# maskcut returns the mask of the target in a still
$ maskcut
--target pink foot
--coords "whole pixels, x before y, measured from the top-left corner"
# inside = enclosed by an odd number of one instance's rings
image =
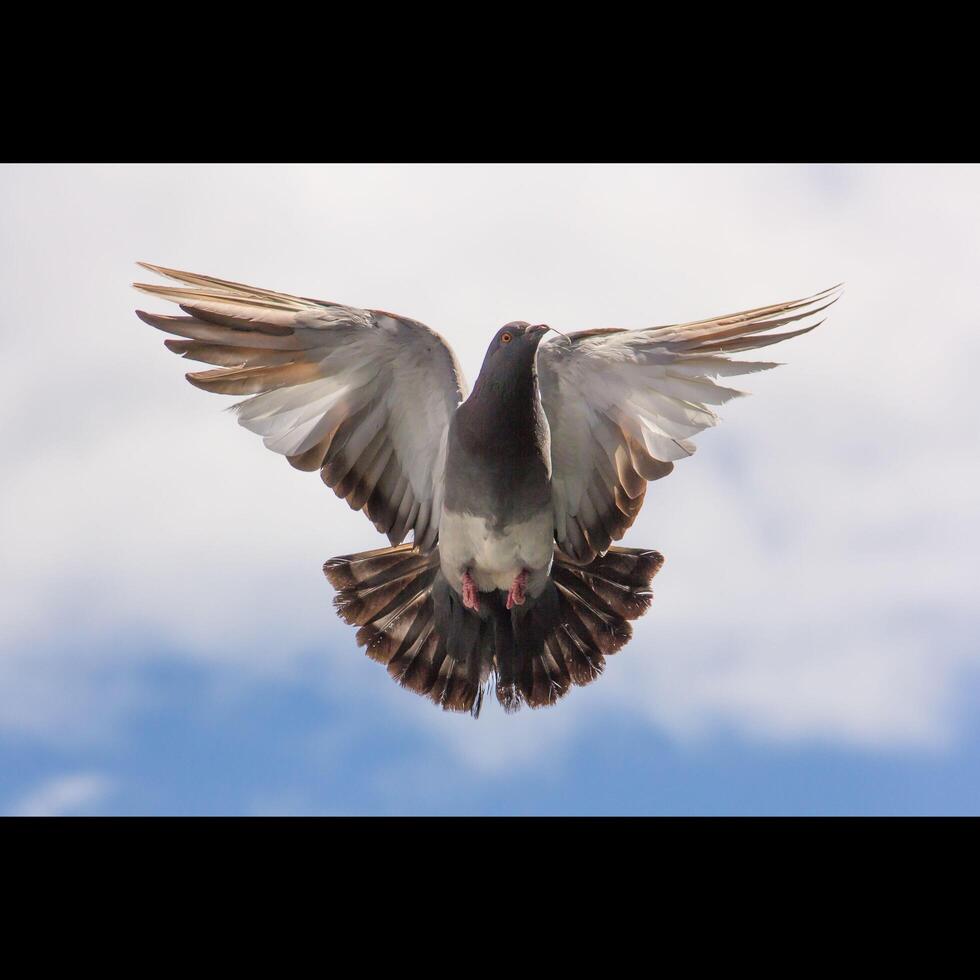
[[[527,570],[523,569],[515,579],[508,594],[505,607],[509,610],[516,606],[525,604],[525,590],[528,574]]]
[[[480,611],[480,605],[477,587],[468,569],[464,574],[462,580],[464,607],[472,610],[476,612]]]

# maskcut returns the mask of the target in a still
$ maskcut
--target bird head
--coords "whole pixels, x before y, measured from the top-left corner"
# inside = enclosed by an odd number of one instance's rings
[[[500,328],[488,346],[478,381],[483,383],[493,391],[500,392],[510,390],[522,379],[529,380],[532,376],[536,351],[540,342],[548,331],[548,327],[544,325],[531,325],[523,321],[513,321]]]
[[[531,325],[523,321],[513,321],[500,328],[489,345],[484,363],[484,368],[508,365],[514,366],[533,361],[534,355],[540,342],[549,329],[546,325]]]

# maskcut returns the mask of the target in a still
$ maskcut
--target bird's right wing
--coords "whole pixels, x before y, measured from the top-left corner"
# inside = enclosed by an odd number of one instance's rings
[[[420,549],[428,552],[437,540],[449,422],[464,393],[464,378],[452,350],[438,334],[417,321],[380,311],[364,310],[141,263],[146,268],[182,283],[178,286],[133,284],[146,293],[179,304],[185,317],[136,312],[148,324],[184,339],[165,341],[171,352],[218,367],[185,375],[193,385],[216,393],[252,396],[234,406],[240,424],[263,437],[264,444],[301,470],[320,470],[324,482],[355,509],[362,509],[392,544],[400,543],[411,529]]]
[[[771,368],[775,363],[730,360],[728,354],[763,347],[810,331],[820,322],[811,322],[840,296],[839,286],[811,297],[690,323],[636,330],[606,329],[580,332],[538,347],[537,365],[541,400],[551,430],[552,488],[556,543],[574,562],[589,563],[623,535],[641,509],[647,481],[670,474],[674,462],[695,452],[690,438],[719,420],[712,407],[745,393],[719,384],[713,379]],[[769,332],[792,323],[803,323],[799,328],[777,333]]]

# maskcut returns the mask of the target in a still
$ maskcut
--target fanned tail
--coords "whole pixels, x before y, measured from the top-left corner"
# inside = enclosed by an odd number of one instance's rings
[[[613,547],[584,567],[573,563],[556,550],[549,585],[536,601],[515,609],[513,619],[519,699],[533,708],[556,703],[573,685],[583,686],[595,680],[605,668],[605,657],[619,651],[632,637],[630,622],[644,614],[652,602],[651,581],[663,565],[664,557],[657,551]],[[498,698],[506,709],[513,698],[509,690],[500,691],[498,674]]]
[[[437,549],[427,555],[419,554],[410,543],[398,546],[334,558],[325,563],[323,571],[338,593],[334,601],[339,614],[348,624],[360,627],[355,638],[370,658],[385,665],[392,677],[402,685],[429,698],[448,711],[468,711],[478,717],[482,704],[483,689],[491,668],[493,649],[491,624],[468,614],[441,574]]]
[[[587,685],[603,672],[606,657],[622,648],[633,635],[629,622],[644,614],[653,599],[649,584],[665,560],[657,551],[613,547],[586,566],[575,565],[556,550],[550,581],[541,595],[508,612],[501,592],[482,593],[480,614],[467,610],[440,570],[438,549],[425,556],[408,544],[330,559],[323,570],[338,593],[334,601],[340,617],[359,628],[356,641],[402,685],[428,697],[446,710],[469,711],[477,717],[492,673],[497,699],[510,712],[525,704],[538,707],[555,703],[574,685]]]

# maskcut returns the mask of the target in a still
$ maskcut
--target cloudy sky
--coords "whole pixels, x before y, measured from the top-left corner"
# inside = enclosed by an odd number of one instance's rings
[[[3,466],[0,470],[0,812],[19,814],[977,813],[980,809],[980,605],[978,598],[980,439],[971,388],[980,347],[980,168],[959,166],[6,166],[0,170],[0,245]],[[384,541],[312,474],[297,473],[221,410],[234,400],[201,392],[182,380],[186,367],[132,311],[168,309],[131,289],[138,259],[411,316],[430,324],[453,344],[471,382],[492,333],[513,318],[574,330],[605,325],[636,328],[705,317],[811,294],[844,279],[847,292],[820,329],[772,350],[784,368],[739,380],[754,396],[724,405],[722,424],[698,437],[699,452],[649,489],[645,509],[622,543],[665,553],[652,608],[600,680],[549,709],[507,716],[492,702],[479,720],[448,714],[397,686],[354,645],[353,631],[336,618],[320,567],[327,557],[379,546]]]

